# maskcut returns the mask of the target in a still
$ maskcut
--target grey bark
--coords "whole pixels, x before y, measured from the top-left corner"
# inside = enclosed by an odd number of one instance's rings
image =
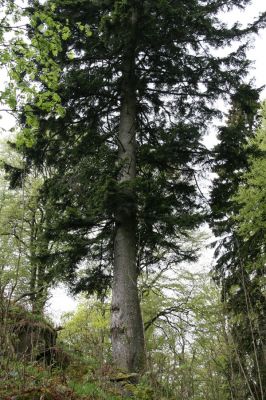
[[[125,56],[123,66],[123,78],[119,129],[118,136],[118,162],[120,166],[120,174],[118,180],[119,193],[116,211],[116,231],[114,243],[114,275],[112,297],[112,318],[111,325],[113,360],[117,367],[128,372],[138,372],[144,369],[145,361],[144,331],[138,294],[137,281],[138,277],[136,261],[136,203],[134,187],[136,175],[136,95],[134,69],[135,65],[135,59],[134,38],[132,38],[131,45]],[[132,12],[132,32],[137,21]]]
[[[48,290],[47,285],[45,281],[46,269],[45,263],[38,259],[38,256],[48,254],[48,241],[41,236],[41,234],[43,231],[43,225],[44,221],[43,217],[40,221],[36,222],[36,210],[32,217],[31,228],[30,253],[31,251],[31,265],[30,290],[30,299],[33,313],[39,315],[44,315],[44,308],[48,298]]]

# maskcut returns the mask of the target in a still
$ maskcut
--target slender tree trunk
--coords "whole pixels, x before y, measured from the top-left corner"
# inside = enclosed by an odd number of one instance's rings
[[[124,60],[119,132],[118,137],[118,160],[120,167],[120,174],[118,180],[119,193],[116,214],[116,232],[114,244],[114,272],[112,306],[112,319],[111,326],[113,359],[116,366],[126,371],[135,372],[143,370],[145,363],[145,356],[144,333],[143,325],[138,294],[137,281],[138,275],[136,261],[136,202],[134,186],[136,175],[136,95],[134,70],[135,62],[134,38],[132,38],[131,46],[128,50]],[[132,26],[137,23],[132,12]]]
[[[46,264],[38,259],[37,255],[47,254],[48,250],[48,244],[47,240],[38,238],[35,233],[31,240],[31,271],[30,286],[30,290],[32,294],[30,298],[32,308],[32,312],[37,315],[44,315],[44,307],[48,297],[47,286],[45,281],[46,269]]]
[[[46,284],[45,279],[45,264],[39,263],[37,270],[36,288],[36,292],[34,302],[32,309],[33,313],[40,315],[40,316],[44,314],[44,308],[47,301],[48,296]]]

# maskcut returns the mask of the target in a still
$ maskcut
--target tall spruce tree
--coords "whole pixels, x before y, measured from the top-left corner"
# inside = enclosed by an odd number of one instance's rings
[[[248,237],[239,233],[238,222],[239,214],[243,216],[240,202],[235,198],[238,192],[245,184],[246,177],[250,167],[249,158],[259,156],[261,152],[252,139],[255,134],[259,119],[259,99],[258,92],[243,84],[232,98],[232,107],[229,113],[227,125],[220,128],[219,137],[220,142],[214,149],[215,160],[214,165],[214,172],[218,175],[214,181],[211,195],[212,217],[211,225],[219,243],[216,249],[215,277],[221,284],[223,301],[226,306],[226,310],[233,342],[232,371],[232,382],[236,382],[239,376],[243,378],[243,391],[240,395],[237,384],[232,386],[233,394],[236,399],[252,397],[257,400],[265,399],[265,387],[264,383],[266,378],[265,347],[265,328],[266,304],[262,281],[265,272],[257,255],[262,253],[261,231],[256,231]],[[254,208],[256,204],[252,203],[249,207]],[[249,196],[248,201],[253,201]]]
[[[76,288],[102,292],[112,279],[112,342],[114,363],[127,371],[141,371],[145,364],[144,336],[138,296],[137,281],[139,272],[146,267],[152,268],[164,263],[170,264],[193,259],[195,255],[190,247],[182,244],[202,219],[195,178],[196,165],[204,161],[206,152],[200,141],[210,119],[218,114],[215,104],[216,99],[234,92],[248,71],[249,63],[246,58],[247,35],[258,30],[263,23],[264,15],[246,29],[235,24],[229,28],[219,20],[219,13],[237,7],[242,8],[251,2],[247,0],[151,0],[54,0],[42,4],[33,0],[28,10],[30,20],[28,35],[34,50],[28,51],[29,43],[14,42],[14,51],[24,55],[25,68],[15,69],[18,85],[24,88],[36,82],[37,94],[27,101],[20,120],[25,133],[19,136],[18,147],[24,152],[29,170],[31,165],[51,170],[52,178],[46,181],[43,194],[52,210],[46,235],[62,240],[64,251],[50,255],[58,266],[65,269],[67,278],[72,280],[77,266],[83,267],[83,276],[77,283]],[[223,48],[238,40],[239,47],[220,56],[215,50]],[[54,38],[57,33],[63,39],[59,46]],[[85,260],[88,267],[84,272]]]

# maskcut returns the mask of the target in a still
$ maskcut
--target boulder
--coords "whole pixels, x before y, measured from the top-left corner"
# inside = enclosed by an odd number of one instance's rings
[[[13,340],[12,338],[15,354],[20,358],[27,359],[36,360],[39,354],[44,352],[48,349],[53,347],[56,345],[57,331],[48,323],[44,320],[35,320],[31,318],[23,319],[17,321],[13,325],[12,334]]]

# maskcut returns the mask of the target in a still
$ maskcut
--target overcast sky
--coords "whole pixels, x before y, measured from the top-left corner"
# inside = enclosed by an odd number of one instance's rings
[[[250,78],[254,78],[257,86],[261,86],[266,85],[266,29],[257,36],[254,39],[253,47],[249,50],[248,55],[249,58],[254,61],[254,64],[250,74]],[[244,11],[234,11],[223,16],[223,19],[227,22],[232,23],[238,20],[244,25],[253,21],[256,16],[260,13],[266,11],[266,4],[265,0],[253,0],[251,5]],[[48,308],[49,313],[53,315],[56,320],[58,321],[60,315],[65,311],[73,310],[75,306],[75,302],[68,296],[63,288],[57,289],[53,292],[53,297],[50,301],[50,305]],[[0,129],[7,131],[14,125],[14,120],[6,113],[0,112]],[[206,144],[211,145],[215,142],[215,132],[208,137]],[[5,79],[5,74],[0,72],[0,90],[3,86],[3,82]],[[266,89],[264,89],[261,98],[266,100]],[[211,263],[209,258],[205,260],[207,264]]]
[[[262,86],[266,84],[266,30],[264,30],[257,36],[255,36],[253,48],[249,49],[248,56],[251,60],[254,60],[254,65],[250,75],[255,77],[258,86]],[[258,14],[266,11],[266,0],[253,0],[251,6],[247,7],[245,11],[241,11],[235,12],[228,14],[224,17],[226,21],[235,21],[235,19],[239,20],[242,24],[246,24],[253,21]],[[266,99],[266,89],[263,90],[262,97]]]

